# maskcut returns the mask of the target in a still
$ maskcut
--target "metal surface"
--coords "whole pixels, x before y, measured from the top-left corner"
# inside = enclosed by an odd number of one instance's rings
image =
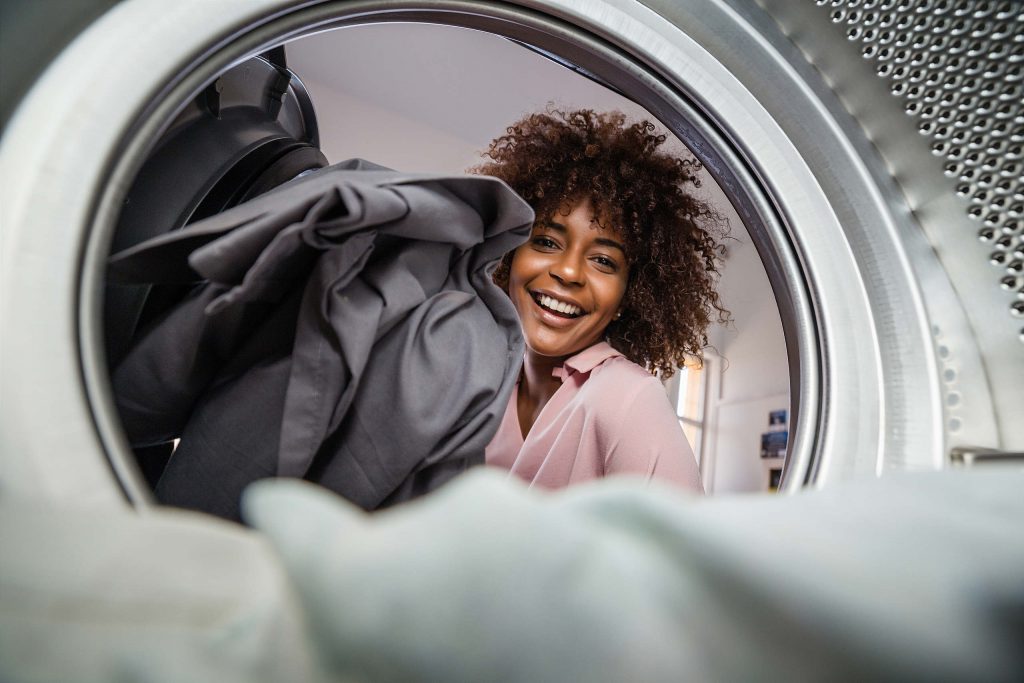
[[[113,409],[104,365],[98,311],[105,259],[122,197],[156,138],[179,109],[225,68],[287,39],[347,23],[405,20],[432,21],[494,31],[566,57],[640,102],[672,128],[708,166],[741,214],[764,261],[783,316],[799,413],[783,488],[789,491],[896,468],[942,468],[951,432],[966,443],[997,443],[994,420],[977,419],[952,429],[934,334],[957,333],[956,355],[967,369],[984,367],[963,308],[903,193],[868,135],[798,42],[779,9],[769,14],[746,3],[649,1],[649,5],[601,0],[523,0],[517,3],[467,2],[300,2],[296,0],[223,0],[166,5],[156,0],[126,0],[79,37],[46,73],[12,120],[1,150],[3,263],[0,317],[3,321],[2,374],[2,483],[47,498],[116,505],[121,486],[131,500],[145,500]],[[994,414],[985,372],[965,373],[958,380],[962,406],[982,417]],[[849,55],[835,48],[835,60]]]
[[[1024,171],[1020,158],[1024,132],[1024,100],[1021,96],[1020,70],[1024,56],[1024,14],[1019,3],[966,0],[832,0],[809,7],[782,0],[759,1],[806,61],[820,72],[860,131],[849,133],[871,142],[869,151],[897,184],[902,213],[909,214],[912,230],[901,232],[927,307],[938,363],[948,447],[974,443],[1018,450],[1024,446],[1024,426],[1020,406],[1024,404],[1024,356],[1021,324],[1013,315],[1021,299],[1014,276],[990,265],[994,251],[1006,254],[1003,265],[1012,270],[1019,246],[1021,195]],[[990,228],[994,234],[991,243],[984,242]]]
[[[967,200],[966,216],[973,222],[962,227],[976,231],[979,240],[993,248],[988,260],[996,271],[991,282],[1015,294],[1024,294],[1024,254],[1021,250],[1024,233],[1024,28],[1024,8],[1013,2],[928,2],[908,3],[817,0],[817,4],[829,8],[831,21],[844,27],[849,40],[855,43],[900,100],[906,113],[914,118],[919,132],[928,139],[932,153],[944,161],[944,175],[956,181],[956,194]],[[1008,304],[1007,313],[1021,311]]]
[[[950,455],[950,459],[953,465],[964,467],[980,464],[1011,465],[1024,462],[1024,451],[1005,451],[993,449],[965,447],[952,448]]]

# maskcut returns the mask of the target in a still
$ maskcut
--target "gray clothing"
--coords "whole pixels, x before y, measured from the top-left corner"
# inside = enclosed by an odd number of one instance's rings
[[[218,215],[124,251],[111,260],[111,276],[123,281],[158,283],[203,282],[144,333],[113,373],[114,395],[130,440],[136,447],[182,438],[155,490],[160,501],[237,519],[240,490],[253,480],[272,476],[302,477],[320,483],[369,510],[429,491],[471,465],[483,462],[483,450],[497,428],[516,377],[524,348],[518,320],[509,299],[489,279],[495,263],[528,236],[534,212],[502,182],[489,177],[409,175],[353,160],[296,180],[270,193]]]

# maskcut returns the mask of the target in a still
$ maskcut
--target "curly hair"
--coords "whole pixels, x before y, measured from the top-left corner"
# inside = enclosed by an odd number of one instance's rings
[[[596,113],[592,110],[564,111],[549,108],[546,112],[529,115],[505,129],[507,133],[493,140],[483,156],[492,160],[472,168],[470,172],[499,177],[528,202],[539,217],[547,217],[589,197],[596,214],[619,230],[625,242],[629,274],[621,315],[605,331],[609,343],[629,359],[666,378],[688,359],[701,363],[703,349],[708,346],[707,329],[712,320],[727,322],[730,318],[715,289],[724,248],[719,242],[728,234],[725,220],[709,205],[686,191],[687,186],[699,187],[700,162],[692,158],[678,158],[658,148],[667,140],[649,120],[630,123],[621,112]],[[507,291],[512,252],[504,257],[493,274],[494,281]]]

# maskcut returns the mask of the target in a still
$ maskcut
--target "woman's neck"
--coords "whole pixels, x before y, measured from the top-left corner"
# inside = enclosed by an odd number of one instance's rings
[[[523,380],[529,393],[533,396],[544,397],[544,402],[554,393],[561,384],[561,380],[553,375],[553,370],[563,364],[565,358],[544,356],[527,349],[524,360],[523,371]]]
[[[561,379],[552,375],[554,369],[562,365],[565,359],[561,357],[551,357],[539,355],[527,349],[523,366],[523,373],[519,385],[517,406],[519,415],[520,427],[525,438],[540,412],[561,384]]]

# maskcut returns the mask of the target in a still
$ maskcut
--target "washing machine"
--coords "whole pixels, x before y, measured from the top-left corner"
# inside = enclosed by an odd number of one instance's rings
[[[153,0],[62,5],[47,2],[6,9],[4,46],[24,59],[8,60],[0,151],[0,229],[3,238],[0,280],[0,492],[48,505],[146,516],[154,506],[150,487],[122,432],[111,395],[109,368],[126,341],[115,337],[121,323],[144,316],[146,293],[111,293],[104,266],[111,251],[144,238],[119,228],[131,212],[167,213],[161,225],[179,227],[327,163],[318,148],[316,108],[281,46],[315,33],[365,24],[432,23],[489,32],[553,56],[640,104],[689,147],[725,193],[758,251],[779,309],[789,362],[792,424],[780,491],[789,496],[908,473],[997,467],[1020,461],[1024,438],[1024,13],[1009,0],[511,0],[223,0],[164,3]],[[169,178],[186,178],[168,192]]]

